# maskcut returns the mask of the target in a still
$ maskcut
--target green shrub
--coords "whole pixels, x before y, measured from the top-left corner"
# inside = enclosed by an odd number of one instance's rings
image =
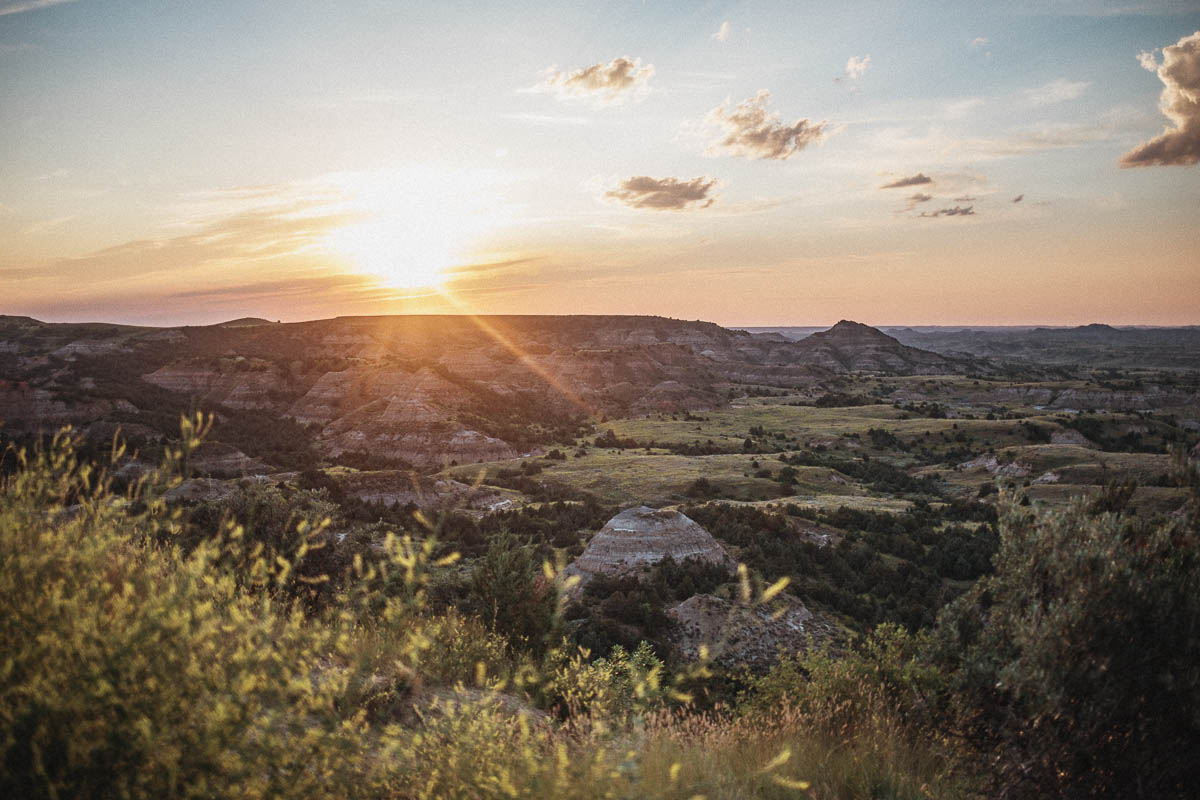
[[[954,679],[967,730],[995,749],[1001,787],[1010,793],[1038,796],[1192,797],[1200,777],[1200,635],[1200,550],[1196,506],[1164,523],[1152,524],[1078,500],[1062,511],[1042,512],[1011,508],[1002,520],[995,572],[944,611],[938,622],[936,653]]]
[[[374,745],[367,739],[360,712],[338,713],[342,699],[354,688],[352,672],[338,667],[349,660],[352,643],[335,624],[315,625],[264,593],[247,591],[221,563],[223,553],[240,532],[199,544],[185,557],[179,548],[158,545],[159,537],[180,529],[178,516],[147,492],[144,510],[132,513],[128,502],[109,493],[96,470],[75,460],[71,438],[60,434],[48,450],[21,457],[22,469],[5,483],[0,499],[0,751],[4,755],[0,794],[8,797],[302,796],[344,795],[338,784],[369,787],[380,777],[367,758]],[[261,583],[286,580],[287,565],[259,560],[249,574]]]
[[[542,562],[537,559],[532,545],[520,543],[508,530],[491,537],[487,551],[474,566],[471,574],[466,602],[467,608],[481,619],[492,630],[507,638],[518,647],[539,656],[545,653],[555,637],[558,627],[558,596],[555,585],[543,575]]]

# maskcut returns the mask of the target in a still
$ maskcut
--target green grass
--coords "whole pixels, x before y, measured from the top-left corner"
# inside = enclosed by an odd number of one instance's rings
[[[758,459],[760,469],[768,469],[775,475],[785,465],[774,457],[743,455],[682,456],[658,451],[648,455],[641,451],[623,451],[591,449],[586,456],[559,461],[537,460],[544,470],[537,478],[551,480],[593,493],[603,502],[614,505],[650,504],[661,505],[688,501],[686,490],[698,478],[704,477],[719,487],[723,497],[744,500],[778,498],[782,492],[780,484],[772,479],[754,477],[753,460]],[[865,492],[833,470],[822,467],[797,467],[798,481],[792,492],[806,496],[833,493],[854,496]],[[441,474],[463,481],[473,481],[485,467],[492,476],[499,468],[519,466],[520,460],[452,468]]]
[[[793,438],[795,442],[760,436],[751,437],[759,444],[789,450],[822,446],[851,454],[884,452],[870,446],[867,433],[872,427],[887,430],[909,445],[947,448],[941,434],[952,438],[960,433],[973,439],[972,447],[980,450],[1026,445],[1029,441],[1019,420],[953,419],[934,419],[916,416],[887,404],[842,408],[818,408],[783,405],[776,401],[763,401],[752,404],[702,412],[700,421],[655,417],[613,420],[596,424],[599,431],[611,429],[620,437],[668,445],[712,442],[721,448],[740,449],[754,427]],[[1047,425],[1053,421],[1050,416],[1030,417],[1033,422]]]

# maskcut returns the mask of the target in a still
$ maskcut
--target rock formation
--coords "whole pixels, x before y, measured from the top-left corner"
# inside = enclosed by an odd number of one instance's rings
[[[615,516],[593,536],[584,552],[568,568],[568,573],[578,575],[585,581],[598,574],[615,575],[630,575],[655,564],[669,556],[677,562],[692,558],[733,567],[734,563],[722,546],[701,526],[680,512],[672,510],[655,510],[644,506],[624,510]]]
[[[711,656],[717,663],[730,668],[745,666],[757,671],[765,670],[777,661],[780,652],[793,653],[837,635],[837,626],[830,620],[806,607],[799,599],[782,594],[771,605],[747,606],[707,594],[700,594],[691,597],[669,610],[667,614],[674,624],[669,636],[672,645],[683,659],[697,659],[701,645],[707,646]]]

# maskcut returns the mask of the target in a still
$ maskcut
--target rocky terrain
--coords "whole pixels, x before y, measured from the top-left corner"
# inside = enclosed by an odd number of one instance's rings
[[[1200,326],[1170,327],[1120,327],[1094,323],[1073,327],[1033,327],[1027,326],[970,328],[947,326],[908,327],[886,326],[881,330],[904,345],[953,357],[980,358],[997,361],[1015,361],[1033,364],[1134,369],[1169,369],[1192,370],[1200,368]],[[749,327],[747,331],[761,334],[772,333],[794,340],[802,340],[821,331],[813,327]]]
[[[792,345],[801,352],[804,361],[836,372],[873,372],[889,374],[926,374],[930,375],[963,373],[987,367],[970,359],[943,355],[905,345],[877,329],[860,323],[842,320],[829,330],[814,333]]]
[[[377,459],[428,467],[505,459],[539,452],[540,446],[565,439],[586,417],[700,410],[722,406],[747,383],[799,388],[820,394],[826,382],[848,372],[943,374],[963,369],[967,362],[908,347],[867,326],[846,322],[800,343],[777,334],[754,335],[705,323],[653,317],[412,317],[343,318],[293,324],[248,320],[204,327],[150,328],[96,324],[49,324],[22,317],[0,317],[0,418],[9,430],[46,430],[69,423],[82,427],[98,422],[141,425],[169,435],[180,412],[195,409],[218,411],[223,420],[248,412],[260,428],[279,418],[308,428],[314,454],[333,461],[370,452]],[[268,467],[270,459],[249,451],[241,464],[247,471]]]
[[[761,672],[777,662],[780,652],[794,653],[838,637],[838,626],[830,617],[810,610],[801,600],[782,594],[773,605],[747,606],[707,594],[700,594],[691,597],[668,610],[667,614],[674,625],[669,636],[672,645],[683,659],[698,658],[700,646],[705,646],[718,664],[729,667],[745,666]]]

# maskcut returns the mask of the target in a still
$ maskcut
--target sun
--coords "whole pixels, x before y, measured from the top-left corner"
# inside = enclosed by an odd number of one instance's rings
[[[375,277],[384,285],[397,289],[437,288],[446,282],[450,269],[467,262],[471,256],[471,247],[482,232],[494,226],[498,218],[481,195],[481,182],[475,178],[422,167],[390,172],[343,176],[339,182],[348,198],[346,210],[350,222],[328,234],[325,244],[355,270]]]
[[[328,237],[328,245],[353,265],[356,270],[376,277],[385,285],[399,289],[410,289],[439,286],[445,279],[444,271],[455,263],[454,231],[438,231],[437,220],[415,219],[410,215],[381,214],[337,230]]]

